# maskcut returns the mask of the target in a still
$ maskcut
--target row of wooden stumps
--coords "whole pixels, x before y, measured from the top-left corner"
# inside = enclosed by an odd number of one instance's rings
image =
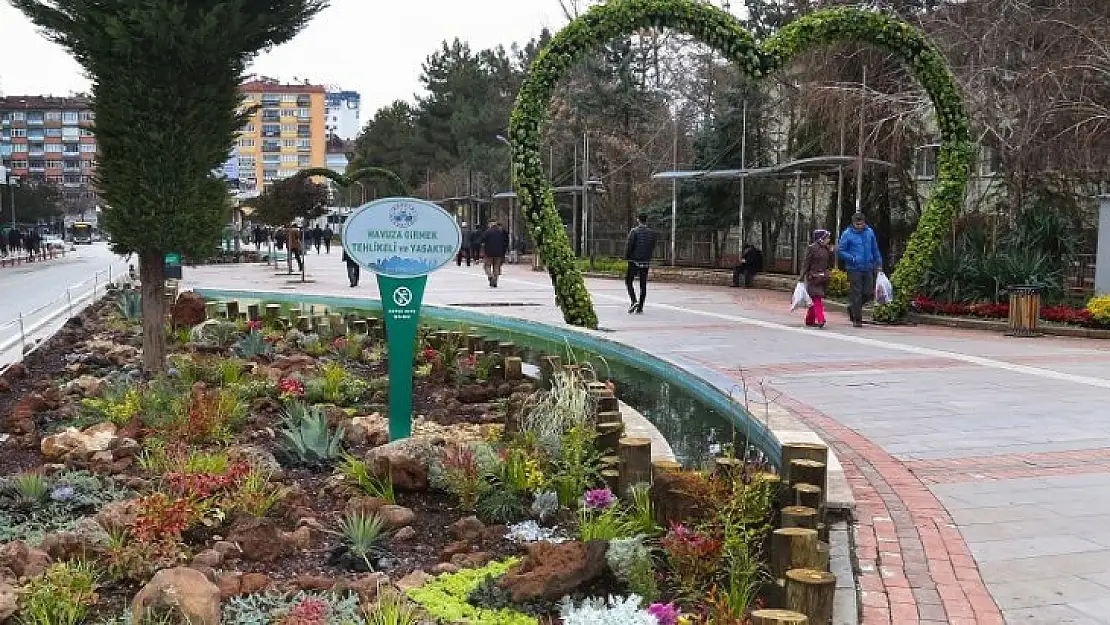
[[[438,351],[450,346],[479,360],[491,356],[494,361],[491,367],[491,377],[511,381],[523,380],[523,363],[518,346],[515,343],[479,335],[469,330],[465,333],[457,330],[438,330],[430,333],[429,344]]]

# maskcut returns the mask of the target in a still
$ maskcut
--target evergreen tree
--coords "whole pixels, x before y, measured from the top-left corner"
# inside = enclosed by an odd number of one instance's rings
[[[256,52],[291,39],[328,3],[323,0],[107,0],[12,0],[50,39],[67,48],[90,76],[99,149],[97,184],[105,205],[103,225],[111,233],[114,252],[139,254],[143,309],[143,365],[149,374],[165,370],[164,299],[164,254],[175,251],[200,259],[212,254],[229,214],[227,187],[211,175],[228,157],[238,131],[248,119],[239,90],[247,64]]]

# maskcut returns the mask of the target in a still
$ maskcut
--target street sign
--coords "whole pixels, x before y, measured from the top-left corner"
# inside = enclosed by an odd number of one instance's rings
[[[447,264],[458,254],[462,241],[462,233],[454,217],[435,204],[414,198],[386,198],[360,206],[344,223],[341,238],[346,254],[361,266],[376,274],[384,315],[388,353],[389,393],[389,431],[391,441],[411,436],[412,422],[412,374],[415,338],[419,321],[420,308],[428,274]]]
[[[170,279],[182,279],[182,269],[181,265],[182,259],[181,255],[177,253],[168,253],[164,255],[164,268],[165,278]]]

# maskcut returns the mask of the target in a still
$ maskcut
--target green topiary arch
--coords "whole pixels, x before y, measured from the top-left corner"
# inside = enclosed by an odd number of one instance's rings
[[[778,71],[803,52],[835,42],[869,43],[896,54],[907,66],[933,101],[942,140],[938,158],[938,178],[925,210],[892,279],[896,300],[876,312],[876,316],[887,320],[901,317],[908,309],[910,299],[923,280],[932,258],[964,197],[971,164],[970,124],[960,92],[943,56],[916,28],[894,17],[877,12],[848,7],[815,12],[792,22],[760,47],[735,17],[713,6],[691,0],[613,0],[594,7],[560,31],[538,55],[520,91],[511,119],[510,132],[514,146],[513,177],[525,220],[554,284],[557,302],[568,324],[596,328],[597,317],[555,205],[554,196],[543,169],[540,147],[554,88],[578,59],[606,43],[648,27],[666,27],[693,36],[738,65],[749,77],[761,78]]]
[[[407,186],[397,174],[387,169],[375,167],[364,167],[356,170],[346,175],[341,174],[333,170],[325,168],[310,168],[298,171],[293,177],[298,178],[326,177],[344,187],[350,186],[362,180],[367,180],[373,178],[379,178],[389,182],[395,193],[405,196],[408,192]]]

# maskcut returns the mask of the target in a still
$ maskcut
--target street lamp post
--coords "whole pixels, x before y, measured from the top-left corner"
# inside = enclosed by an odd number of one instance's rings
[[[508,226],[508,231],[510,243],[509,256],[509,263],[517,263],[517,253],[514,236],[515,226],[515,204],[514,200],[511,196],[509,199]],[[498,134],[495,138],[510,148],[510,156],[508,168],[509,180],[509,190],[513,192],[513,145],[505,136]]]

